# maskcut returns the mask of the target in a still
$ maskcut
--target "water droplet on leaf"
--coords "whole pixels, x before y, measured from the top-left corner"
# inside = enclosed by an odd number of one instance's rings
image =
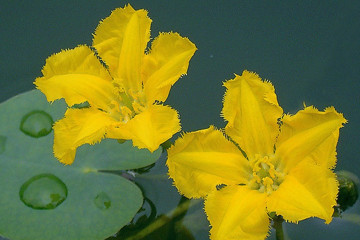
[[[111,204],[111,200],[109,196],[104,192],[99,193],[96,197],[95,196],[94,202],[97,207],[102,210],[106,210],[106,209],[110,208]]]
[[[62,182],[59,178],[52,174],[40,174],[31,178],[22,185],[19,193],[21,201],[26,205],[34,209],[53,209],[60,205],[67,197],[67,188],[63,181]]]
[[[0,154],[4,152],[5,151],[6,141],[7,137],[0,135]]]
[[[27,135],[37,138],[48,135],[51,131],[52,130],[53,120],[51,116],[47,113],[43,111],[37,110],[36,110],[27,114],[22,118],[20,126],[20,130]]]

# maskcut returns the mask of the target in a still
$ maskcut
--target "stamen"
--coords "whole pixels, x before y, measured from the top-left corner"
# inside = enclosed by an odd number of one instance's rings
[[[248,184],[250,188],[257,190],[263,193],[271,194],[271,192],[276,191],[284,178],[284,174],[276,169],[274,165],[275,159],[274,161],[274,156],[268,157],[270,156],[262,156],[258,154],[250,161],[253,171],[252,176],[249,180]]]
[[[128,107],[124,106],[123,105],[120,109],[122,116],[122,121],[125,122],[129,121],[132,117],[132,112]]]
[[[144,109],[143,105],[142,107],[138,102],[133,102],[132,105],[133,108],[135,113],[137,114],[143,111]]]
[[[123,122],[127,122],[131,119],[136,115],[144,111],[146,105],[146,101],[144,93],[140,90],[141,91],[134,92],[130,89],[126,90],[121,86],[121,82],[118,78],[114,84],[117,90],[117,99],[112,100],[109,106],[108,113],[114,118],[119,121]]]

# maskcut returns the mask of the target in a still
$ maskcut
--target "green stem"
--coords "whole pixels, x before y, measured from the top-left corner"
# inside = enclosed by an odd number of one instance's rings
[[[276,240],[283,240],[285,239],[284,234],[282,222],[283,224],[284,220],[281,216],[275,216],[273,219],[273,226],[276,231]]]
[[[153,222],[149,225],[134,235],[127,238],[125,239],[128,240],[136,240],[141,239],[146,236],[165,225],[166,224],[172,219],[180,216],[186,213],[188,209],[201,202],[202,201],[196,200],[188,200],[184,201],[181,201],[179,205],[177,207],[167,214],[159,217]],[[170,216],[170,218],[168,217],[166,216]]]

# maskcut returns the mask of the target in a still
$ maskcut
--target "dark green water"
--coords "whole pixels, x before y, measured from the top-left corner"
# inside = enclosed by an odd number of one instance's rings
[[[269,80],[274,84],[279,102],[285,112],[294,113],[301,108],[304,102],[322,109],[332,105],[350,121],[341,131],[337,150],[338,154],[337,170],[349,170],[360,176],[360,110],[359,80],[360,72],[360,1],[285,1],[214,1],[175,0],[169,1],[152,0],[120,1],[111,0],[85,1],[14,1],[6,0],[1,2],[0,11],[0,98],[1,102],[19,93],[33,89],[32,81],[37,77],[48,56],[63,49],[72,48],[80,44],[91,44],[91,36],[100,19],[107,17],[114,8],[123,6],[128,2],[136,9],[142,8],[147,9],[152,20],[152,37],[156,37],[159,31],[163,32],[174,31],[186,36],[197,45],[198,50],[190,63],[188,75],[180,79],[172,89],[167,103],[179,111],[183,130],[190,131],[205,128],[212,124],[223,128],[224,122],[220,116],[224,91],[222,84],[224,80],[233,78],[233,73],[240,73],[245,69],[257,72],[261,77]],[[320,219],[302,221],[298,226],[288,224],[284,226],[291,239],[352,239],[360,234],[360,226],[336,218],[330,225],[324,225]],[[151,193],[159,215],[170,211],[180,202],[180,196],[169,184],[166,191]],[[188,211],[189,217],[183,221],[190,226],[195,221],[199,225],[191,230],[197,239],[207,239],[207,220],[198,205]],[[360,206],[359,202],[347,212],[360,214]]]

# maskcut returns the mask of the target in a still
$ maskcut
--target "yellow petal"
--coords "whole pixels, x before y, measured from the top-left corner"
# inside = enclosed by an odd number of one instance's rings
[[[159,148],[160,144],[164,142],[173,136],[176,132],[180,131],[180,123],[177,111],[168,106],[158,105],[152,105],[143,112],[137,115],[125,124],[120,124],[116,127],[109,129],[107,137],[111,138],[120,139],[130,139],[133,141],[133,145],[142,148],[146,148],[152,152]]]
[[[273,85],[270,82],[262,81],[258,75],[252,72],[244,71],[241,76],[237,75],[235,78],[224,83],[226,90],[224,101],[224,106],[222,112],[223,116],[228,122],[225,129],[226,133],[244,150],[249,158],[253,158],[255,154],[266,155],[273,153],[273,149],[278,132],[277,120],[282,114],[282,109],[278,104]]]
[[[151,103],[155,100],[161,101],[165,101],[169,93],[171,87],[182,75],[186,74],[190,60],[196,50],[196,47],[189,39],[181,37],[178,33],[160,33],[160,35],[153,41],[150,53],[145,56],[143,70],[142,72],[145,85],[145,89],[148,101]]]
[[[142,88],[141,77],[141,65],[147,43],[150,37],[150,31],[151,19],[147,17],[147,10],[135,10],[129,5],[123,8],[119,8],[114,10],[111,15],[102,21],[97,28],[94,35],[93,44],[100,56],[105,62],[109,68],[111,73],[116,80],[116,82],[126,89],[130,89],[134,92]]]
[[[34,83],[46,96],[48,101],[53,101],[64,97],[69,106],[87,101],[92,105],[106,110],[112,99],[117,98],[114,94],[114,88],[111,82],[111,77],[106,70],[101,64],[92,51],[86,46],[79,46],[73,49],[60,51],[61,52],[51,56],[46,60],[46,64],[42,70],[43,76],[36,79]]]
[[[345,118],[332,107],[325,109],[325,111],[321,112],[312,107],[306,107],[305,109],[300,111],[295,116],[285,115],[282,121],[281,132],[278,139],[277,146],[276,155],[281,159],[286,171],[291,169],[308,156],[311,156],[317,164],[325,165],[330,168],[335,165],[336,146],[339,134],[339,130],[346,121]]]
[[[94,144],[101,141],[101,140],[105,135],[107,127],[115,123],[115,120],[109,117],[105,112],[92,108],[84,108],[82,109],[68,109],[65,114],[64,118],[56,122],[53,127],[54,131],[54,155],[61,162],[65,164],[71,164],[74,160],[77,147],[87,143],[90,144]]]
[[[285,178],[277,190],[270,195],[268,200],[267,207],[269,212],[275,212],[278,214],[283,216],[287,221],[296,222],[311,217],[318,217],[324,219],[328,224],[332,219],[333,207],[336,203],[336,198],[338,190],[338,184],[334,173],[326,167],[313,164],[307,159],[299,164],[294,168],[290,172]]]
[[[209,194],[205,202],[205,210],[212,227],[210,231],[210,240],[232,240],[236,239],[263,240],[266,238],[269,230],[269,219],[266,210],[266,195],[254,190],[251,190],[245,186],[228,186],[218,191],[214,191]]]
[[[181,193],[190,198],[204,197],[211,191],[215,190],[217,185],[223,184],[230,185],[245,183],[250,176],[251,170],[248,162],[237,147],[233,143],[226,139],[221,131],[215,130],[212,126],[207,129],[189,133],[178,139],[175,143],[168,151],[168,156],[167,165],[169,169],[169,175],[174,181],[175,185]]]

